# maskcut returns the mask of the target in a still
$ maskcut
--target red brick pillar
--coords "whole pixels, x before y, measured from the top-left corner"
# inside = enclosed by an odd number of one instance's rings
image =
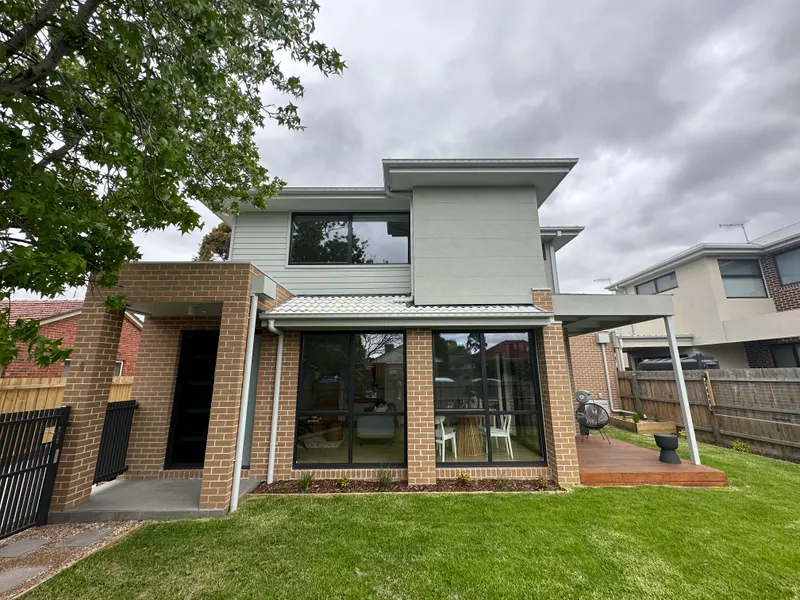
[[[87,292],[80,319],[72,354],[70,358],[70,370],[63,397],[63,405],[71,405],[70,424],[66,431],[50,510],[59,511],[67,510],[84,502],[90,495],[107,403],[111,387],[120,336],[125,314],[107,312],[104,307],[104,297],[97,291],[90,288]]]
[[[407,378],[407,428],[408,484],[413,485],[427,485],[436,483],[434,423],[434,409],[432,335],[430,330],[408,330],[406,334]]]
[[[537,357],[540,376],[547,458],[553,478],[562,486],[567,487],[579,484],[580,480],[572,414],[572,395],[567,374],[568,370],[562,325],[557,323],[545,327],[536,332]]]
[[[225,509],[229,506],[233,472],[241,395],[250,303],[248,296],[243,294],[241,300],[231,300],[223,303],[211,409],[200,497],[200,509]]]
[[[547,458],[552,477],[562,486],[567,487],[579,484],[580,479],[574,428],[572,394],[569,378],[569,366],[565,338],[565,333],[560,323],[555,323],[536,331],[536,344],[537,358],[540,377]],[[549,312],[553,312],[552,295],[551,290],[533,290],[532,297],[535,305]]]

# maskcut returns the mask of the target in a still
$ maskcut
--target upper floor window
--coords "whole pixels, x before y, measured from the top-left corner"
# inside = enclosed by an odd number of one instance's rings
[[[727,298],[766,298],[767,294],[762,275],[759,261],[755,259],[744,259],[724,260],[720,259],[718,262],[725,292]]]
[[[640,295],[652,295],[673,289],[678,287],[677,277],[675,272],[671,272],[662,276],[644,283],[636,286],[636,293]]]
[[[410,264],[409,246],[410,230],[409,213],[362,213],[358,214],[294,214],[292,220],[290,264]]]
[[[786,285],[800,282],[800,247],[780,254],[775,255],[775,261],[781,284]]]

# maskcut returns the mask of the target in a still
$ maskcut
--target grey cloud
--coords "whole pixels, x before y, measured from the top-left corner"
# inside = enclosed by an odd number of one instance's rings
[[[299,105],[307,130],[289,133],[271,126],[257,135],[264,165],[291,185],[381,185],[381,157],[578,156],[581,162],[543,207],[543,223],[586,225],[586,231],[558,254],[564,289],[595,292],[605,285],[591,280],[606,277],[617,279],[700,241],[739,241],[741,232],[719,230],[718,223],[747,221],[751,238],[800,219],[800,154],[796,152],[800,138],[800,4],[793,0],[608,2],[598,0],[570,3],[471,0],[456,2],[350,0],[324,2],[318,26],[320,37],[343,52],[349,66],[342,78],[325,79],[306,69],[298,69],[308,90]],[[146,257],[156,258],[169,247],[170,255],[190,257],[200,238],[157,237],[152,234],[143,242]]]

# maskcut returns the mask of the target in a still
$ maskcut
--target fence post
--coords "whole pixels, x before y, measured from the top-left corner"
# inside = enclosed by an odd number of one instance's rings
[[[722,445],[720,430],[715,408],[716,404],[709,371],[703,371],[703,379],[707,402],[707,408],[709,412],[713,436],[714,436],[715,444]]]
[[[635,399],[636,412],[643,413],[643,408],[641,398],[641,393],[638,379],[637,378],[637,372],[633,370],[632,375],[632,387]]]

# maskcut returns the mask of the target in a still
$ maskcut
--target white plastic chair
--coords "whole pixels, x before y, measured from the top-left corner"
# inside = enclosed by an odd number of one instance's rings
[[[512,460],[514,459],[510,435],[510,431],[511,427],[512,415],[500,415],[500,421],[501,425],[499,428],[493,425],[490,428],[490,436],[495,442],[495,448],[501,438],[504,440],[507,452]],[[481,427],[480,432],[483,437],[485,437],[486,433],[485,427]]]
[[[435,439],[438,452],[438,447],[441,446],[441,461],[445,462],[445,446],[447,441],[451,439],[452,450],[455,460],[457,460],[456,433],[454,429],[449,427],[444,427],[445,416],[436,416],[434,420],[435,424]]]

